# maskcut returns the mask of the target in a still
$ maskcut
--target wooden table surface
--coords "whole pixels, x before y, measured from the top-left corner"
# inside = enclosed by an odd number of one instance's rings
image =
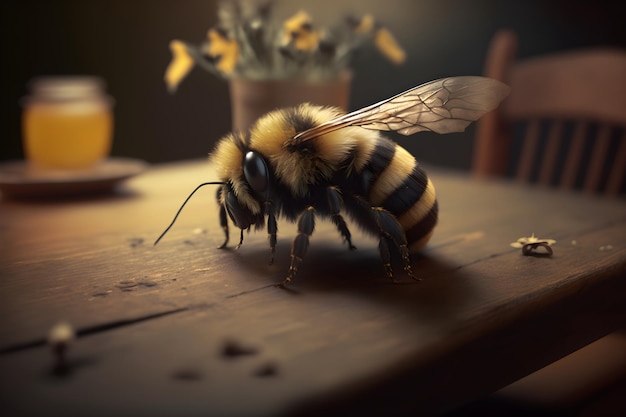
[[[478,182],[461,173],[430,169],[440,200],[440,223],[428,248],[415,261],[414,269],[423,281],[410,281],[397,268],[397,276],[406,283],[393,285],[386,279],[375,241],[352,228],[357,251],[348,251],[332,224],[319,222],[298,276],[287,291],[274,286],[286,274],[295,227],[280,220],[276,260],[271,266],[266,232],[249,233],[239,251],[215,249],[222,240],[213,188],[201,190],[188,204],[174,228],[156,247],[152,245],[189,192],[200,182],[216,179],[211,166],[201,160],[155,166],[129,181],[115,195],[58,201],[0,201],[0,408],[21,415],[320,415],[332,412],[410,411],[424,415],[440,413],[493,391],[620,327],[626,320],[626,202],[522,186],[505,182]],[[54,359],[45,339],[51,327],[62,319],[72,324],[79,335],[68,351],[68,371],[61,375],[53,373]],[[509,243],[531,234],[557,240],[552,257],[524,256]],[[237,242],[237,231],[231,229],[231,242]]]

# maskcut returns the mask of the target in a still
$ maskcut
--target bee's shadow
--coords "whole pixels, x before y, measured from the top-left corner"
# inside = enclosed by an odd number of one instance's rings
[[[407,275],[398,256],[393,259],[394,282],[387,277],[376,243],[373,240],[354,242],[358,249],[351,250],[338,239],[334,241],[317,241],[312,237],[308,252],[299,266],[297,275],[284,290],[291,294],[346,292],[366,297],[374,301],[408,309],[413,312],[429,315],[447,312],[461,308],[471,291],[471,280],[458,268],[432,253],[412,255],[412,265],[417,281]],[[246,249],[242,248],[234,255],[243,257],[239,264],[257,279],[264,279],[269,284],[278,284],[286,277],[290,264],[290,239],[281,237],[278,242],[273,264],[268,266],[269,252],[267,247],[259,245],[249,245]]]

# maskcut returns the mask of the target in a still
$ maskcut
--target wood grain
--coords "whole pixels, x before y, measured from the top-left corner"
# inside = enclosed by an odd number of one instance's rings
[[[155,247],[151,244],[169,222],[182,200],[200,182],[212,179],[212,168],[201,161],[159,166],[128,182],[119,194],[98,199],[63,201],[0,202],[0,298],[0,385],[4,403],[29,416],[53,409],[58,415],[161,412],[174,415],[222,414],[259,415],[314,414],[332,411],[417,410],[426,414],[443,411],[501,387],[616,329],[626,318],[624,303],[626,262],[626,204],[622,201],[525,187],[502,181],[476,181],[446,171],[429,170],[439,193],[441,218],[430,246],[413,261],[421,282],[415,283],[395,268],[404,285],[389,284],[377,254],[377,242],[351,226],[357,251],[349,251],[332,225],[320,220],[300,272],[288,291],[273,286],[283,278],[289,265],[289,247],[296,230],[281,220],[275,264],[270,265],[266,232],[248,233],[240,250],[216,250],[223,238],[217,219],[213,190],[204,190],[189,203],[171,232]],[[62,379],[49,375],[53,357],[43,345],[48,329],[59,320],[69,320],[80,332],[71,349],[72,374]],[[508,243],[532,233],[557,240],[552,258],[524,256]],[[224,345],[231,342],[253,353],[239,355],[224,354]]]

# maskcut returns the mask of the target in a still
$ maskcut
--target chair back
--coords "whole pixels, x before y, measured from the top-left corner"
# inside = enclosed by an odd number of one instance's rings
[[[478,177],[510,175],[521,181],[615,195],[624,192],[626,171],[626,50],[614,48],[591,48],[534,57],[521,60],[516,59],[518,39],[513,31],[503,30],[496,33],[489,47],[485,64],[484,75],[503,81],[511,87],[511,93],[500,108],[486,115],[478,122],[472,170]]]

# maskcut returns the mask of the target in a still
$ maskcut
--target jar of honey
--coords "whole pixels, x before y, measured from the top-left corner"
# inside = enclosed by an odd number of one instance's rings
[[[43,77],[32,80],[29,85],[31,94],[23,99],[22,127],[24,152],[27,160],[36,168],[57,169],[82,169],[92,167],[109,155],[112,143],[113,127],[112,98],[105,94],[103,80],[97,77],[85,76],[68,76],[66,77]]]

